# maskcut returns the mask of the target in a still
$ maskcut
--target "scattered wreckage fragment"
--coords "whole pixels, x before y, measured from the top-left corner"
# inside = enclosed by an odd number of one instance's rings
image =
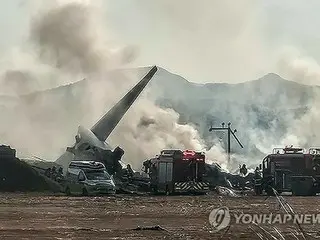
[[[248,173],[245,165],[243,165],[240,169],[240,174],[232,174],[225,171],[221,168],[219,164],[215,163],[211,163],[213,164],[206,164],[205,178],[210,184],[210,190],[218,190],[215,188],[219,187],[223,187],[236,190],[249,190],[253,189],[254,183],[254,174],[252,173]],[[241,172],[245,169],[245,172]]]

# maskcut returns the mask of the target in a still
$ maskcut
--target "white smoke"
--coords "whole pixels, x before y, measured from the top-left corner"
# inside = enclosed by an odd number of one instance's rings
[[[48,6],[43,6],[39,1],[36,7],[36,15],[30,18],[30,45],[16,47],[1,59],[0,73],[1,95],[19,96],[19,95],[71,83],[86,77],[101,79],[105,72],[130,60],[127,56],[133,57],[128,52],[128,48],[123,49],[119,46],[115,49],[108,45],[108,40],[103,27],[99,25],[99,13],[94,4],[69,1],[65,3],[52,1]],[[52,158],[69,144],[80,123],[91,123],[95,120],[90,111],[95,111],[95,106],[91,101],[91,97],[96,95],[89,90],[84,93],[80,88],[76,88],[71,91],[60,92],[56,91],[47,97],[45,93],[36,94],[32,97],[23,97],[10,99],[15,103],[11,109],[6,102],[1,105],[2,116],[0,133],[2,141],[7,142],[28,155],[37,154],[45,158]],[[104,94],[110,99],[117,96],[112,89],[105,88]],[[72,103],[77,95],[83,95],[84,99],[77,105]],[[72,109],[67,108],[72,104]],[[109,88],[115,83],[109,84]]]
[[[282,115],[281,111],[277,113],[278,115],[277,119],[281,117],[282,125],[287,129],[281,129],[273,122],[269,123],[271,127],[268,131],[254,128],[248,131],[248,136],[252,139],[256,146],[262,153],[267,154],[271,153],[272,149],[276,147],[292,146],[299,147],[308,148],[316,146],[320,146],[319,136],[320,132],[317,127],[320,122],[320,94],[319,88],[320,82],[320,65],[315,59],[302,53],[297,49],[293,47],[283,47],[279,53],[276,68],[278,73],[285,78],[300,84],[309,86],[313,91],[305,93],[305,97],[312,99],[303,106],[308,110],[297,118],[293,113],[288,115]],[[281,91],[286,91],[286,89],[276,89],[279,87],[288,85],[276,85],[263,89],[270,92],[270,99],[274,98],[282,101],[278,103],[283,109],[294,107],[297,103],[297,107],[301,107],[299,102],[291,102],[293,101],[288,93],[284,99],[281,95],[286,95]],[[301,85],[296,84],[293,88],[289,90],[292,96],[301,94]],[[275,96],[272,94],[280,94],[280,96]],[[280,130],[284,134],[279,134]]]
[[[139,168],[141,165],[141,161],[160,153],[161,150],[166,149],[190,149],[200,151],[204,151],[206,146],[204,142],[199,135],[198,131],[191,125],[184,125],[178,124],[179,115],[171,109],[162,109],[158,107],[152,102],[143,98],[128,114],[128,115],[111,137],[112,141],[120,143],[127,150],[126,159],[132,163],[135,168]]]
[[[289,79],[302,84],[309,85],[320,85],[320,65],[316,60],[309,56],[304,55],[297,49],[293,47],[285,47],[279,54],[279,60],[277,66],[279,73]]]
[[[103,28],[100,10],[90,1],[55,1],[46,7],[38,1],[36,15],[30,19],[30,44],[24,48],[17,48],[2,59],[1,72],[1,87],[10,88],[10,95],[16,97],[12,100],[15,104],[11,109],[7,103],[1,105],[1,113],[0,136],[2,140],[16,148],[20,153],[28,156],[35,155],[52,160],[60,155],[68,145],[72,144],[79,123],[89,127],[128,90],[128,86],[137,81],[137,76],[133,77],[125,74],[111,74],[110,70],[123,66],[134,58],[136,50],[128,46],[118,46],[108,39],[109,33]],[[190,125],[177,124],[179,116],[172,110],[159,108],[151,101],[143,98],[134,105],[134,109],[130,110],[111,137],[111,143],[124,147],[126,160],[133,164],[135,168],[139,168],[144,159],[155,155],[165,148],[188,148],[198,150],[206,150],[206,145],[195,128]],[[75,82],[83,78],[89,78],[85,81],[62,88],[21,97],[21,94],[25,94]],[[212,151],[215,159],[223,163],[224,154],[219,153],[221,147]]]
[[[307,113],[300,118],[296,119],[289,119],[288,122],[291,126],[289,130],[282,140],[283,144],[306,147],[307,148],[316,146],[320,146],[320,139],[319,141],[320,132],[318,127],[320,123],[320,94],[319,90],[320,80],[320,64],[314,59],[312,57],[306,56],[301,53],[296,49],[291,47],[285,49],[283,56],[280,60],[278,66],[281,73],[289,79],[291,79],[299,83],[307,85],[317,85],[313,87],[313,93],[312,100]]]

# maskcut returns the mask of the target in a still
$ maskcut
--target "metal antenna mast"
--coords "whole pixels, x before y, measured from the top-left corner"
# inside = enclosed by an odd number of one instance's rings
[[[231,145],[231,133],[235,140],[237,141],[241,148],[245,148],[243,146],[235,134],[237,131],[236,129],[232,130],[231,127],[231,123],[229,122],[227,127],[225,127],[225,123],[224,122],[220,125],[222,125],[222,127],[213,127],[211,126],[209,130],[210,132],[213,131],[227,131],[228,135],[227,150],[228,160],[228,164],[230,163]]]

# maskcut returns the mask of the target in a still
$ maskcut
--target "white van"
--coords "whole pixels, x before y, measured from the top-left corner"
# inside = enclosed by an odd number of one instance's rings
[[[83,195],[88,196],[86,195],[109,194],[115,194],[116,188],[113,178],[108,173],[103,163],[99,162],[91,161],[72,161],[69,165],[66,175],[65,193],[68,195]]]

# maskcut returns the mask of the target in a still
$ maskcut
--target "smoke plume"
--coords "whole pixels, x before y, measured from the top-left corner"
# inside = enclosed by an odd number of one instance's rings
[[[211,14],[210,9],[198,4],[194,5],[190,0],[184,3],[168,1],[139,3],[140,23],[136,18],[131,21],[136,24],[137,36],[145,37],[140,27],[154,27],[156,23],[160,24],[157,32],[162,33],[174,32],[176,37],[172,45],[160,38],[158,51],[171,52],[184,57],[172,57],[163,59],[153,51],[145,52],[138,48],[115,41],[114,33],[108,28],[101,10],[102,1],[50,1],[50,4],[33,1],[28,32],[29,37],[27,45],[14,47],[4,54],[0,60],[0,137],[2,141],[15,147],[22,156],[36,155],[49,160],[54,160],[69,146],[73,144],[78,124],[89,128],[139,80],[144,73],[131,73],[112,70],[130,65],[133,61],[152,60],[156,64],[165,60],[171,66],[176,66],[175,72],[182,72],[182,68],[211,69],[213,65],[216,79],[236,79],[238,74],[240,79],[249,79],[244,66],[259,68],[265,64],[266,59],[256,57],[265,54],[265,48],[261,42],[261,36],[252,22],[255,5],[251,0],[245,0],[239,11],[234,2],[228,1],[221,3],[214,1],[215,11],[221,14]],[[219,137],[213,137],[205,142],[203,129],[207,130],[207,126],[200,127],[190,124],[181,123],[179,114],[172,109],[156,106],[153,96],[163,94],[159,91],[155,93],[145,92],[128,112],[112,134],[109,140],[113,146],[122,146],[125,151],[124,159],[139,170],[142,161],[157,154],[164,148],[193,149],[206,152],[208,162],[218,162],[223,168],[235,169],[239,163],[258,163],[262,159],[245,158],[238,154],[233,154],[234,165],[228,167],[224,144],[219,141]],[[293,145],[307,146],[320,145],[317,128],[319,116],[319,92],[315,89],[312,102],[308,102],[308,112],[297,119],[294,114],[280,120],[285,123],[283,128],[279,121],[264,119],[265,115],[253,114],[252,108],[273,108],[276,104],[285,106],[293,100],[284,96],[280,84],[278,89],[270,89],[266,86],[259,89],[245,89],[260,91],[262,97],[256,99],[231,93],[238,101],[234,103],[224,102],[218,108],[226,112],[227,120],[236,119],[236,126],[241,128],[239,134],[245,146],[251,141],[260,152],[267,154],[274,146]],[[286,48],[278,57],[277,72],[288,79],[304,84],[318,84],[320,73],[320,66],[313,58],[307,57],[295,50]],[[239,103],[250,106],[250,111],[239,111]],[[255,126],[262,121],[269,129],[259,129]],[[196,39],[200,48],[189,48]],[[194,11],[203,17],[195,19]],[[200,47],[211,46],[204,52]],[[270,105],[264,106],[268,98]],[[182,5],[183,11],[177,11]],[[230,93],[221,92],[224,96]],[[272,102],[278,98],[280,102]],[[184,53],[191,54],[188,58]],[[195,75],[190,78],[197,80]],[[234,52],[239,53],[235,58]],[[201,59],[199,63],[194,59]]]
[[[45,159],[54,160],[69,146],[73,143],[77,128],[80,124],[89,128],[142,76],[133,76],[129,74],[112,72],[114,68],[122,67],[131,62],[135,57],[136,49],[129,46],[118,46],[108,39],[109,34],[102,25],[101,14],[98,7],[94,5],[89,1],[70,1],[64,2],[56,1],[47,6],[37,6],[37,14],[30,19],[30,41],[27,48],[17,48],[6,56],[2,61],[10,63],[1,66],[1,89],[7,88],[2,94],[0,136],[3,142],[11,145],[16,148],[21,156],[27,156],[36,155]],[[187,124],[178,124],[179,115],[171,109],[162,109],[158,107],[144,95],[127,114],[111,137],[111,144],[123,147],[125,151],[125,160],[133,164],[134,168],[139,168],[143,160],[156,154],[165,148],[188,148],[198,150],[206,150],[206,146],[195,127]],[[218,158],[223,156],[218,148],[213,151],[213,155]],[[87,80],[77,82],[83,78]]]
[[[313,87],[313,93],[312,102],[308,105],[309,109],[301,118],[295,119],[289,119],[292,126],[291,128],[283,138],[282,143],[289,143],[298,146],[307,147],[305,148],[320,146],[320,141],[318,137],[320,133],[318,126],[320,122],[320,96],[319,92],[320,78],[320,66],[318,62],[311,57],[303,55],[297,49],[289,48],[285,50],[282,58],[280,59],[278,67],[280,72],[285,76],[299,83],[307,85],[317,85]]]

